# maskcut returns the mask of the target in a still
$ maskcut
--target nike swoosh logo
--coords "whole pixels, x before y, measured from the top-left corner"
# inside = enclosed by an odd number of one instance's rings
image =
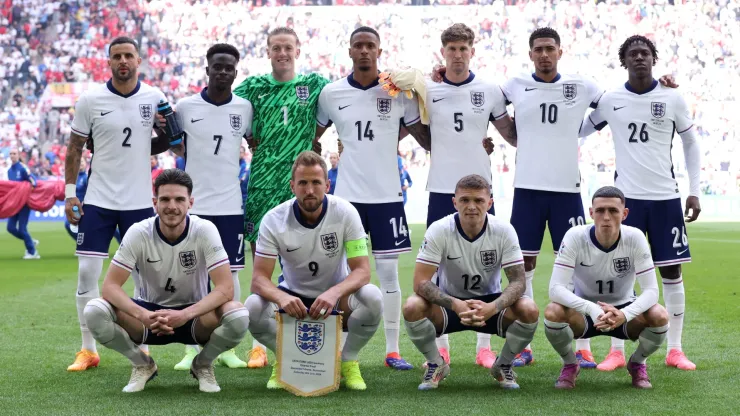
[[[395,291],[386,291],[387,294],[397,293],[399,291],[397,290]]]
[[[240,257],[237,257],[235,260],[237,263],[243,260],[244,258],[244,256]]]
[[[447,256],[447,260],[455,260],[461,258],[462,256],[455,257],[453,258],[449,256]]]
[[[679,314],[675,314],[672,316],[677,317],[682,315],[685,313],[681,313]]]
[[[446,99],[444,98],[440,98],[438,99],[433,99],[433,103],[435,103],[439,101]]]
[[[268,95],[269,95],[269,93],[267,94],[260,94],[258,97],[258,99],[260,99]]]
[[[101,116],[104,116],[114,111],[112,110],[113,111],[103,112],[101,110]]]
[[[160,260],[162,259],[158,260],[154,260],[154,261],[148,258],[146,259],[148,263],[154,263],[162,261]]]
[[[613,111],[616,111],[625,107],[626,106],[618,107],[614,106],[613,109]]]
[[[195,123],[204,119],[200,118],[202,119],[192,119],[191,117],[191,123]]]
[[[538,88],[525,88],[525,91],[530,91],[535,90]]]
[[[587,265],[582,262],[580,262],[580,265],[584,267],[591,267],[594,265]]]
[[[399,242],[395,242],[395,246],[398,246],[402,244],[407,240],[405,239]]]
[[[293,249],[287,249],[287,252],[292,252],[298,250],[300,247]]]
[[[81,295],[80,296],[90,292],[91,291],[87,291],[80,293],[78,290],[77,295]]]
[[[681,251],[677,251],[677,255],[681,255],[687,251],[688,251],[688,248],[685,249]]]
[[[343,106],[339,106],[338,108],[340,111],[350,106],[351,106],[351,104],[349,105]]]

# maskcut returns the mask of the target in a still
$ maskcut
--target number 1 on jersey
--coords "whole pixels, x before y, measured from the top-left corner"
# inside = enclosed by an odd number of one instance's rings
[[[283,122],[286,127],[288,124],[288,107],[286,106],[281,107],[283,114]]]

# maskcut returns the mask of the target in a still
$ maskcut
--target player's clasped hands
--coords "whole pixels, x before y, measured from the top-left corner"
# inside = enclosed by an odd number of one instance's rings
[[[604,311],[604,314],[600,315],[594,325],[595,328],[603,332],[607,332],[615,329],[624,324],[626,320],[625,314],[612,305],[602,302],[596,302]]]
[[[174,334],[174,329],[180,327],[186,323],[189,319],[184,311],[180,310],[161,309],[151,313],[149,316],[151,323],[149,327],[152,331],[152,332],[158,336],[170,335]]]
[[[486,321],[497,313],[496,308],[491,304],[475,299],[465,300],[466,305],[470,308],[470,310],[459,314],[461,321],[464,325],[471,326],[482,327],[486,325]]]

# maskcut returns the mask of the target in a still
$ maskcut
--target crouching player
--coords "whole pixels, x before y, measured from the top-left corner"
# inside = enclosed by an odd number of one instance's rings
[[[257,241],[251,289],[253,293],[245,302],[252,318],[249,329],[253,336],[272,351],[276,351],[276,330],[275,311],[279,308],[298,320],[309,316],[314,319],[325,318],[335,309],[343,311],[344,330],[348,333],[341,355],[341,374],[348,389],[365,390],[366,386],[359,369],[358,354],[377,330],[382,314],[382,295],[379,288],[370,284],[370,270],[365,233],[359,214],[352,204],[340,198],[328,195],[329,187],[326,165],[322,157],[310,150],[300,153],[293,165],[290,185],[295,197],[270,210],[262,220]],[[278,287],[270,280],[279,256],[283,273]],[[275,367],[267,385],[269,389],[280,388]]]
[[[634,388],[652,388],[647,372],[646,358],[658,350],[665,340],[668,329],[668,313],[658,302],[659,295],[656,275],[649,245],[641,230],[621,224],[628,214],[623,193],[617,187],[607,186],[599,189],[593,196],[590,214],[596,224],[573,227],[566,232],[553,268],[549,289],[550,302],[545,311],[545,329],[547,338],[565,362],[555,386],[560,389],[573,389],[580,369],[571,344],[576,333],[579,339],[600,335],[640,341],[627,366]],[[634,291],[635,279],[639,283],[642,293],[636,297]]]
[[[189,372],[198,380],[200,390],[206,392],[221,391],[214,376],[213,362],[221,353],[235,347],[247,333],[250,315],[240,302],[233,301],[233,285],[228,258],[216,228],[211,222],[187,214],[194,201],[191,196],[193,184],[188,174],[181,170],[167,169],[155,179],[155,205],[157,216],[137,223],[129,229],[111,263],[103,283],[102,298],[93,299],[85,307],[84,316],[94,338],[103,345],[126,356],[133,364],[132,375],[123,392],[135,392],[143,390],[146,383],[157,375],[157,366],[152,358],[138,348],[139,344],[160,345],[175,343],[203,345],[203,349],[193,361]],[[140,272],[140,299],[130,299],[122,288],[134,267]],[[209,277],[214,287],[209,292]]]
[[[532,340],[537,326],[539,313],[536,304],[529,298],[522,298],[526,283],[523,257],[514,228],[507,222],[502,221],[487,213],[492,205],[489,183],[480,175],[469,175],[462,178],[456,185],[453,203],[457,212],[434,222],[428,229],[418,255],[414,273],[414,295],[408,298],[403,310],[408,336],[429,362],[419,389],[424,390],[434,389],[450,372],[449,364],[445,363],[435,344],[435,338],[440,335],[467,330],[497,335],[507,340],[490,371],[504,389],[519,389],[511,364],[516,355]],[[501,271],[502,267],[510,284],[502,291],[501,286]],[[439,286],[431,281],[436,272],[439,278]]]

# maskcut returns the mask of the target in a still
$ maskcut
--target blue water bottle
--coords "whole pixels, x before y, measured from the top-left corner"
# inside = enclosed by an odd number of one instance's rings
[[[164,100],[160,100],[158,107],[158,113],[166,119],[166,125],[164,128],[165,132],[169,139],[170,146],[174,146],[180,144],[184,133],[169,103]]]
[[[79,220],[80,216],[79,211],[79,207],[75,205],[72,209],[74,218]],[[78,231],[78,225],[76,224],[70,224],[70,230],[71,232],[76,234]]]

